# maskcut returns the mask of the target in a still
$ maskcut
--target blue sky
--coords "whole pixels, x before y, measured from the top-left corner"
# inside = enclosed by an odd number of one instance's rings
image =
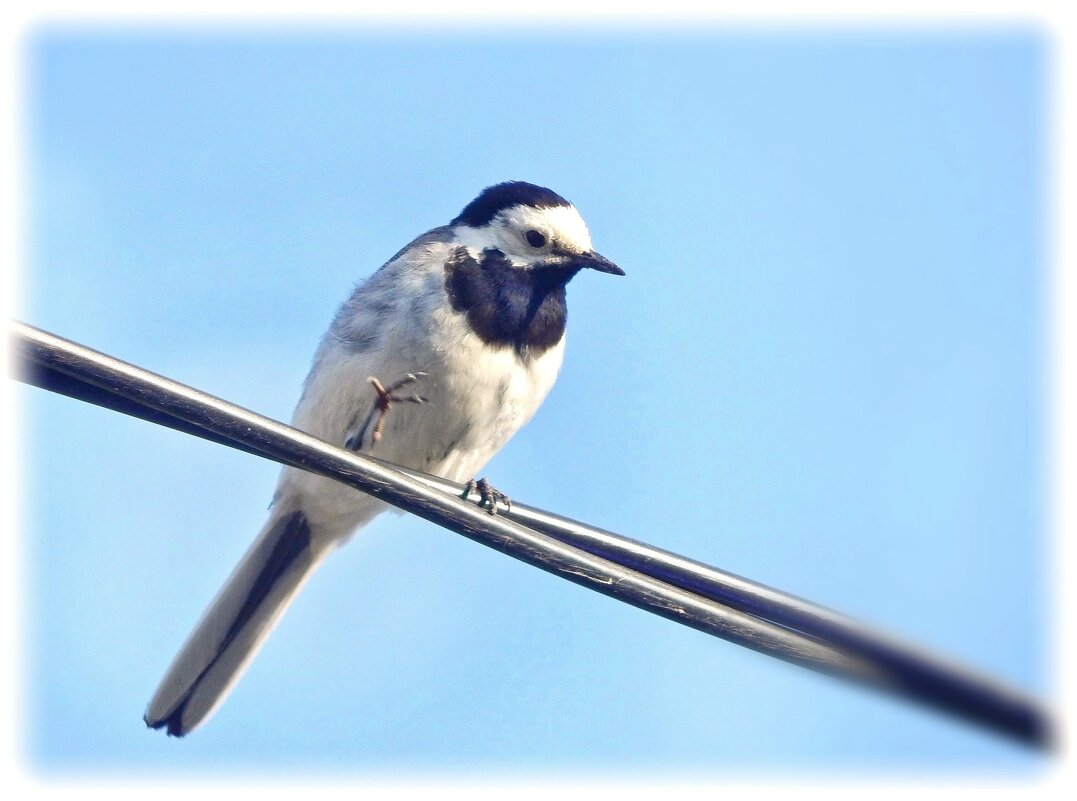
[[[282,420],[289,417],[318,338],[347,291],[419,232],[447,221],[485,185],[514,177],[548,185],[578,204],[599,249],[627,270],[624,280],[584,275],[571,284],[567,358],[557,385],[536,417],[484,471],[512,496],[691,556],[854,614],[1041,695],[1050,691],[1045,480],[1045,38],[1033,28],[865,30],[756,29],[607,34],[455,30],[448,36],[383,29],[216,30],[39,28],[27,42],[28,253],[20,318]],[[385,515],[334,556],[312,581],[211,723],[179,743],[144,729],[140,715],[172,655],[262,523],[277,471],[273,464],[26,387],[17,394],[25,423],[26,685],[25,756],[35,770],[205,774],[278,770],[370,775],[635,772],[651,775],[899,770],[995,775],[1041,764],[1017,748],[933,715],[738,648],[573,586],[418,520]]]

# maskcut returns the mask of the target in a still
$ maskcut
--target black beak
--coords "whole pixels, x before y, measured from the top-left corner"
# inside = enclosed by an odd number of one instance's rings
[[[605,273],[622,276],[626,273],[611,261],[596,252],[592,251],[587,253],[577,255],[573,257],[571,264],[578,269],[589,268]]]

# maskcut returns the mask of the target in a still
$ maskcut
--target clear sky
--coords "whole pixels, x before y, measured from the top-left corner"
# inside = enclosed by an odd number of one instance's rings
[[[628,272],[624,280],[583,274],[569,288],[569,345],[560,380],[538,415],[484,471],[514,498],[604,526],[844,610],[1041,695],[1050,691],[1045,482],[1045,38],[1034,29],[750,30],[605,34],[489,31],[81,29],[40,28],[27,42],[28,253],[20,318],[279,419],[288,419],[317,340],[348,290],[416,234],[447,221],[486,184],[517,178],[547,185],[577,203],[599,248]],[[781,663],[591,593],[418,520],[385,515],[334,556],[313,579],[217,716],[182,742],[145,729],[140,715],[174,653],[261,524],[278,469],[270,463],[27,387],[16,394],[25,419],[26,758],[38,771],[128,774],[306,771],[368,775],[523,772],[670,775],[895,770],[997,775],[1042,764],[1018,748],[924,711]]]

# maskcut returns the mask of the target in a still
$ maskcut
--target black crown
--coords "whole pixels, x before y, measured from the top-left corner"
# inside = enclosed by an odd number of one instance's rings
[[[452,222],[452,225],[465,224],[472,227],[479,227],[487,224],[500,212],[513,206],[522,205],[538,208],[546,208],[571,205],[568,201],[550,189],[521,181],[509,181],[488,187],[481,192],[477,198],[470,202]]]

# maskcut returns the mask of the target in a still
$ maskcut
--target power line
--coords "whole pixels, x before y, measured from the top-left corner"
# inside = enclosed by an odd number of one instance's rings
[[[516,502],[495,516],[462,499],[463,486],[334,446],[298,430],[192,388],[18,321],[12,323],[15,377],[24,382],[286,464],[334,478],[457,533],[585,587],[691,627],[785,661],[888,691],[1043,750],[1052,746],[1049,715],[1038,702],[1013,689],[875,631],[840,614],[775,589],[653,546]]]

